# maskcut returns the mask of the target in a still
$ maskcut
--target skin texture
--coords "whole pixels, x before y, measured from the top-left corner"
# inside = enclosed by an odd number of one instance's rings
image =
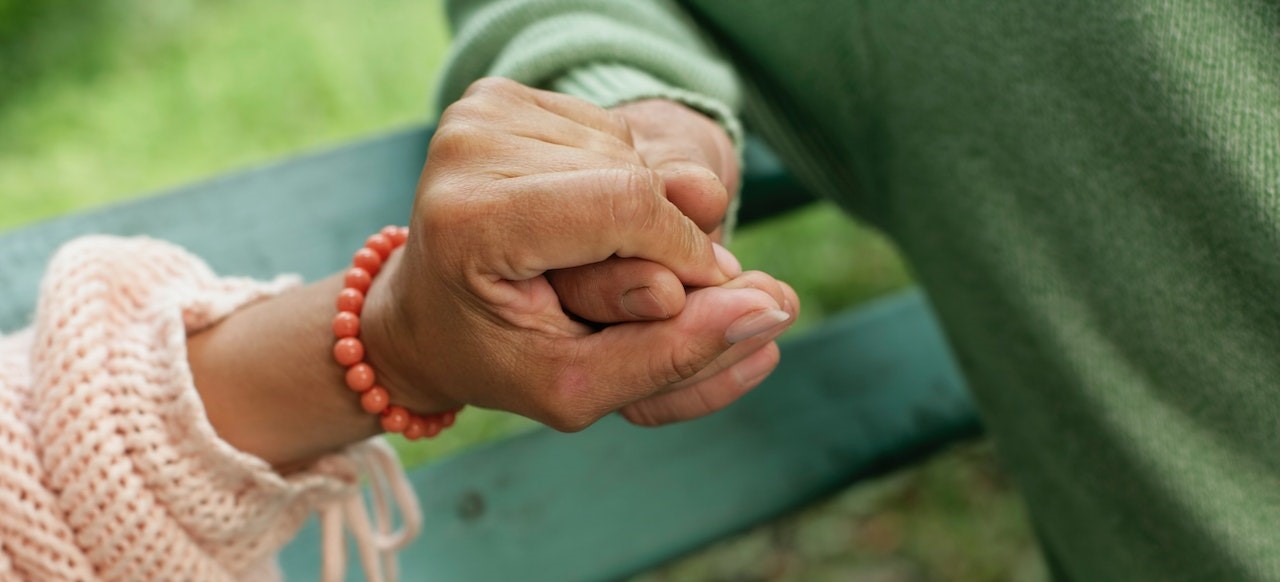
[[[704,205],[686,202],[703,220],[691,219],[673,202],[667,177],[679,181],[704,170],[651,170],[623,116],[567,96],[534,90],[508,80],[482,79],[443,114],[418,187],[407,245],[390,258],[367,295],[361,333],[371,362],[396,403],[425,414],[465,404],[511,411],[564,431],[576,431],[617,410],[638,424],[654,425],[697,417],[725,406],[759,383],[778,363],[774,340],[795,317],[799,304],[792,289],[761,272],[743,272],[726,251],[716,249],[706,231],[728,199],[724,195]],[[343,386],[341,368],[331,361],[333,302],[340,285],[334,277],[245,309],[188,341],[197,388],[221,437],[285,470],[378,432],[376,418],[359,410],[356,395]],[[567,280],[580,286],[621,277],[671,277],[683,296],[683,305],[663,320],[591,326],[568,314],[546,273],[596,264],[608,277]]]
[[[718,242],[722,234],[720,230],[731,199],[738,190],[740,175],[738,160],[730,138],[720,126],[700,113],[673,101],[653,99],[624,104],[612,109],[628,126],[636,149],[644,163],[662,178],[666,198]],[[589,321],[608,323],[666,318],[684,309],[685,293],[678,277],[662,266],[652,262],[612,257],[600,263],[550,272],[548,277],[567,310]],[[625,296],[632,290],[642,290],[652,297],[652,302],[629,300]]]

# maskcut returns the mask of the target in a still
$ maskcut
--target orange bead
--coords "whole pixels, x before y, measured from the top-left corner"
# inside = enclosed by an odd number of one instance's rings
[[[345,311],[340,311],[335,317],[332,325],[335,336],[339,338],[344,338],[359,336],[360,324],[360,318],[356,314]]]
[[[372,277],[368,271],[358,267],[353,267],[346,272],[344,276],[344,287],[355,289],[363,293],[367,292],[372,282]]]
[[[385,410],[389,404],[389,395],[385,388],[378,386],[374,386],[363,393],[360,399],[362,407],[366,412],[373,414],[378,414]]]
[[[425,429],[425,438],[433,438],[436,436],[445,428],[443,424],[441,415],[433,415],[424,419]]]
[[[412,415],[408,424],[403,431],[403,435],[406,439],[413,440],[417,440],[427,436],[427,423],[420,417],[416,415]]]
[[[382,259],[377,252],[367,248],[362,248],[354,253],[352,263],[354,267],[360,268],[368,272],[371,277],[377,275],[382,265]]]
[[[406,429],[410,421],[410,415],[407,410],[399,406],[391,405],[383,411],[381,419],[381,426],[387,432],[397,433]]]
[[[362,343],[359,339],[352,337],[347,337],[337,341],[334,346],[333,353],[336,361],[343,366],[352,366],[363,361],[365,353],[364,347]]]
[[[359,363],[348,368],[345,377],[347,386],[354,391],[361,392],[368,390],[375,384],[376,376],[372,368],[367,363]]]
[[[388,225],[381,229],[378,234],[385,236],[388,240],[392,242],[393,246],[398,246],[396,239],[400,227],[393,225]]]
[[[396,247],[403,246],[407,240],[409,235],[409,228],[405,226],[397,227],[396,235],[392,239],[393,243]]]
[[[348,312],[357,315],[361,313],[364,301],[364,294],[356,289],[349,288],[345,288],[339,292],[336,304],[337,308],[340,312]]]
[[[389,257],[394,247],[392,239],[380,233],[369,236],[365,243],[365,247],[376,252],[383,260]]]
[[[439,415],[440,421],[442,428],[448,428],[453,426],[455,422],[456,418],[457,411],[449,411]]]

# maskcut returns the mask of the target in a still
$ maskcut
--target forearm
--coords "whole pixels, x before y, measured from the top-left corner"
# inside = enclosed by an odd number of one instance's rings
[[[345,387],[344,370],[334,359],[332,322],[336,312],[335,299],[342,288],[342,275],[337,275],[254,304],[235,313],[217,325],[188,338],[189,359],[194,379],[210,420],[220,437],[240,450],[262,458],[284,473],[323,455],[382,432],[378,415],[366,412],[360,405],[360,395]],[[392,392],[392,402],[401,403],[411,398],[409,387],[395,380],[393,366],[380,364],[379,355],[389,355],[395,338],[389,337],[387,317],[391,315],[386,281],[399,263],[398,256],[384,267],[368,293],[362,319],[361,339],[366,345],[367,358],[380,375],[379,381]],[[411,397],[420,412],[433,412],[450,407],[418,392]]]

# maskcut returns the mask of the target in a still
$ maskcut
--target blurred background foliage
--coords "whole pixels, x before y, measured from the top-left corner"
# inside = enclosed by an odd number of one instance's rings
[[[448,35],[438,0],[384,0],[374,5],[327,0],[256,2],[249,0],[94,0],[0,0],[0,229],[124,199],[293,154],[429,120],[434,77],[446,49]],[[1041,580],[1045,577],[1019,496],[1000,468],[988,442],[965,444],[911,469],[855,487],[841,495],[640,577],[644,581],[860,580],[871,581],[957,580]],[[889,242],[823,203],[738,235],[733,247],[746,266],[771,272],[796,286],[805,308],[799,326],[908,285],[911,277]],[[396,443],[407,465],[413,465],[532,426],[527,420],[492,412],[471,411],[441,439],[425,444]]]

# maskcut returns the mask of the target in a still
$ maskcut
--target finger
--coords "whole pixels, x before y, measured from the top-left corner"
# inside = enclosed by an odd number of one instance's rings
[[[731,139],[722,127],[704,114],[674,101],[653,99],[628,103],[615,108],[630,124],[637,149],[648,165],[658,171],[667,183],[669,198],[706,231],[711,231],[723,220],[730,198],[736,191],[739,178],[739,163]]]
[[[565,368],[564,376],[571,380],[569,389],[594,399],[595,413],[603,415],[625,404],[647,397],[694,376],[736,343],[761,335],[776,332],[790,318],[769,295],[755,289],[705,288],[689,293],[685,310],[675,317],[663,321],[619,324],[578,340],[575,363]]]
[[[612,323],[666,319],[678,313],[685,307],[685,289],[676,275],[662,265],[647,260],[613,257],[602,262],[585,266],[548,272],[547,276],[565,310],[583,319],[597,323]]]
[[[783,281],[778,281],[782,288],[785,299],[783,305],[783,309],[792,315],[793,321],[798,320],[801,312],[801,303],[795,290],[787,283]]]
[[[636,424],[652,426],[701,417],[728,405],[759,384],[778,364],[778,352],[775,340],[788,326],[781,327],[735,344],[694,376],[683,382],[674,385],[672,390],[659,393],[629,405],[622,410],[624,417]],[[746,272],[721,288],[752,289],[769,294],[791,317],[791,323],[799,317],[800,300],[791,286],[762,272]]]
[[[586,150],[598,153],[618,161],[641,166],[645,166],[645,161],[637,150],[627,141],[622,140],[614,135],[560,116],[539,111],[541,114],[506,116],[498,129],[505,134],[535,140],[549,144]]]
[[[696,163],[684,162],[664,165],[655,169],[663,179],[666,197],[702,230],[709,233],[718,228],[723,222],[728,208],[730,195],[724,184],[716,174],[707,167]]]
[[[721,286],[730,289],[742,289],[747,288],[759,290],[768,294],[786,311],[791,312],[790,303],[798,304],[794,291],[785,283],[761,271],[748,271],[743,273]],[[796,316],[799,313],[791,313]]]
[[[602,262],[580,267],[550,271],[546,275],[566,311],[588,321],[603,324],[665,319],[677,314],[684,308],[685,290],[679,279],[665,267],[647,260],[612,257]],[[721,245],[713,244],[722,271],[731,276],[741,275],[741,266],[736,257]],[[785,298],[780,294],[774,293],[780,306]],[[736,288],[753,286],[746,282],[738,282]],[[776,287],[765,292],[773,292]]]
[[[494,77],[481,79],[473,83],[460,100],[450,105],[441,115],[439,129],[464,125],[468,133],[487,130],[522,136],[550,143],[589,149],[632,163],[643,165],[643,161],[633,147],[631,132],[622,116],[577,98],[530,88],[512,80]]]
[[[699,145],[685,135],[666,134],[638,140],[637,150],[645,163],[663,178],[666,196],[706,232],[710,232],[721,224],[729,205],[730,191],[716,169],[720,166],[720,161],[707,158],[715,153]]]
[[[661,134],[640,140],[636,148],[646,164],[663,178],[667,197],[706,232],[713,230],[722,222],[728,207],[730,193],[717,170],[721,164],[719,159],[713,160],[708,157],[715,154],[714,150],[683,134],[664,129]]]
[[[707,379],[687,388],[656,395],[631,404],[621,409],[621,413],[629,421],[640,426],[655,426],[702,417],[728,406],[757,386],[775,369],[780,360],[780,352],[776,342],[770,341],[745,359]]]
[[[633,136],[627,121],[622,115],[595,105],[579,98],[565,94],[530,88],[530,95],[534,103],[545,110],[607,134],[628,145],[633,145]]]
[[[467,128],[463,130],[450,129],[438,131],[428,151],[428,163],[438,166],[449,166],[453,172],[466,175],[483,174],[496,178],[512,178],[531,175],[569,172],[587,169],[616,169],[643,168],[644,164],[635,153],[597,142],[572,145],[554,143],[535,135],[521,135],[512,131],[483,128]],[[459,139],[453,139],[453,132],[466,134]],[[578,127],[585,132],[595,131]]]
[[[671,390],[683,389],[707,380],[742,361],[781,335],[787,326],[773,330],[777,333],[767,333],[736,343],[693,377],[672,386]],[[799,313],[799,302],[793,290],[786,283],[779,281],[764,273],[757,271],[745,273],[721,287],[738,289],[747,288],[756,289],[769,294],[791,317],[790,321],[795,322]]]
[[[632,168],[588,170],[526,176],[494,181],[464,195],[424,196],[423,217],[428,237],[437,237],[440,248],[465,244],[470,251],[458,257],[472,265],[477,275],[499,280],[526,280],[553,269],[573,267],[599,262],[611,256],[644,258],[666,266],[687,286],[713,286],[729,281],[729,276],[718,265],[710,238],[662,196],[660,180],[649,170]]]

